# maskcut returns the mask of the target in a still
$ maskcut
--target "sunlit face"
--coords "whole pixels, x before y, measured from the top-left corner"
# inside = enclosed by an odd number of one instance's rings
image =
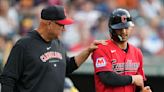
[[[122,37],[122,40],[123,42],[128,40],[129,37],[131,33],[132,29],[132,27],[128,27],[130,28],[127,28],[115,30],[116,34]]]
[[[54,38],[59,38],[60,35],[61,37],[62,32],[65,31],[64,26],[65,25],[58,24],[58,23],[54,21],[50,21],[48,29],[49,31],[49,37]]]

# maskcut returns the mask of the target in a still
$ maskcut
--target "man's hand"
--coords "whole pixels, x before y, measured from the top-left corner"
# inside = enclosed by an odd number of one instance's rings
[[[106,40],[94,40],[91,44],[88,49],[90,51],[88,52],[92,52],[99,47],[97,46],[98,44],[107,45],[107,44]]]
[[[79,66],[87,59],[90,54],[91,53],[96,49],[99,47],[97,46],[98,44],[107,45],[107,42],[104,40],[95,40],[95,41],[91,43],[91,44],[88,48],[83,50],[79,55],[75,56],[75,61],[77,65],[78,66]]]
[[[140,75],[132,75],[132,83],[136,85],[137,86],[141,87],[142,90],[144,87],[143,77]]]
[[[149,86],[145,86],[141,91],[142,92],[152,92],[152,91]]]

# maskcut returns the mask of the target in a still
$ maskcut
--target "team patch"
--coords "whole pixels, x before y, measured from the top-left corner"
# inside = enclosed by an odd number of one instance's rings
[[[106,66],[106,59],[105,61],[104,57],[99,57],[101,58],[97,58],[96,61],[96,66],[97,68]]]

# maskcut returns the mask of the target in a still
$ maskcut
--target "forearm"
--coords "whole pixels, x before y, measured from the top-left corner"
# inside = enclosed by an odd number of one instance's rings
[[[91,52],[92,52],[99,47],[96,45],[101,44],[106,45],[107,44],[105,40],[98,40],[100,41],[96,40],[92,43],[91,43],[89,47],[82,51],[79,55],[75,56],[75,61],[77,65],[78,66],[79,66],[87,59]]]
[[[124,76],[116,74],[116,73],[108,71],[109,72],[102,72],[98,73],[98,75],[100,79],[102,82],[103,83],[107,86],[123,86],[128,85],[132,83],[132,77],[128,75],[124,75]]]
[[[91,52],[89,49],[89,48],[86,49],[81,52],[81,53],[76,56],[75,57],[75,61],[77,65],[78,66],[79,66],[87,59]]]

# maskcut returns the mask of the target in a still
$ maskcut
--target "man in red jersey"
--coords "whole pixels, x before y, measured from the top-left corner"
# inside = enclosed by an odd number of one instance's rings
[[[112,39],[107,41],[108,45],[105,46],[101,45],[98,46],[99,48],[93,52],[92,57],[93,60],[95,73],[94,74],[95,80],[95,84],[96,92],[134,92],[136,91],[136,87],[140,87],[140,92],[152,92],[149,86],[144,86],[144,82],[142,81],[146,81],[146,80],[143,69],[143,56],[141,51],[137,48],[128,43],[128,38],[131,32],[134,25],[132,21],[132,19],[128,11],[124,9],[119,8],[115,10],[114,10],[111,15],[109,19],[109,30],[111,34]]]

